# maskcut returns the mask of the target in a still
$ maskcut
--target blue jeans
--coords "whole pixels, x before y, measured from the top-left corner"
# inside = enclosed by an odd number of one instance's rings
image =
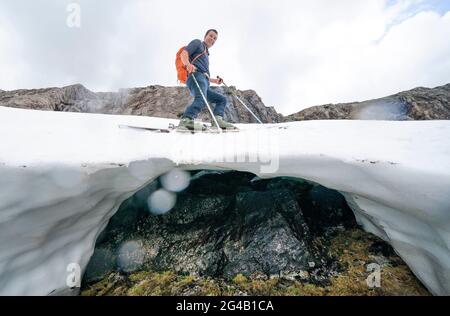
[[[193,74],[199,85],[204,95],[207,99],[208,103],[215,103],[216,105],[213,111],[214,115],[222,116],[223,118],[225,109],[227,103],[227,99],[222,95],[215,92],[210,89],[209,79],[202,73],[197,72]],[[191,74],[188,78],[186,84],[189,89],[192,96],[194,96],[194,100],[192,104],[185,109],[184,117],[188,117],[194,120],[200,112],[206,105],[197,85],[193,79]]]

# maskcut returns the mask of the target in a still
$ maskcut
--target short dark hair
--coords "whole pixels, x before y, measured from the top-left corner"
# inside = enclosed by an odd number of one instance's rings
[[[204,37],[205,37],[211,32],[215,32],[218,36],[218,34],[217,30],[213,29],[209,29],[206,33]]]

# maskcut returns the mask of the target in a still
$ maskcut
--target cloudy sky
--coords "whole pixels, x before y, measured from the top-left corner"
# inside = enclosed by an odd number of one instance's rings
[[[419,86],[432,87],[450,83],[450,0],[223,0],[217,1],[147,0],[0,0],[0,89],[7,90],[69,85],[79,83],[94,91],[116,91],[120,88],[154,85],[177,86],[174,61],[177,50],[195,38],[202,38],[209,27],[219,30],[219,38],[210,52],[210,68],[213,76],[221,75],[227,84],[236,86],[240,89],[253,89],[260,95],[267,106],[273,106],[282,114],[289,114],[314,105],[365,100],[389,95]]]

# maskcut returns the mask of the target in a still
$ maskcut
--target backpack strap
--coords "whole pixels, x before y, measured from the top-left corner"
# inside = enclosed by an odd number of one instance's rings
[[[191,63],[192,64],[198,59],[202,56],[206,54],[207,50],[206,45],[205,47],[205,51],[204,49],[203,53],[200,54],[193,59]]]

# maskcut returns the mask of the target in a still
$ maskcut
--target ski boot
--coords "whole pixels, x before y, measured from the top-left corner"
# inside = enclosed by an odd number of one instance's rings
[[[207,129],[205,125],[200,123],[195,122],[194,120],[188,117],[183,117],[180,121],[180,122],[177,128],[178,129],[182,131],[184,130],[187,131],[187,130],[192,131],[204,131]]]
[[[230,123],[225,121],[222,116],[216,115],[215,114],[215,118],[221,129],[226,131],[228,130],[233,130],[231,131],[238,130],[238,128],[237,127]],[[214,121],[212,124],[212,128],[216,128]]]

